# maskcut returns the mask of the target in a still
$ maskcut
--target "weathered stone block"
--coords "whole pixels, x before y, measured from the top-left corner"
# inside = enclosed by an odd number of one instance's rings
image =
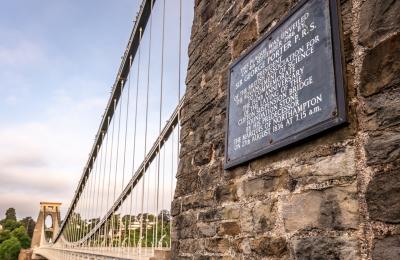
[[[196,238],[197,234],[197,227],[194,225],[190,226],[188,226],[184,228],[180,229],[176,229],[176,233],[178,238],[181,239],[191,239]]]
[[[222,21],[224,24],[225,22],[228,29],[229,38],[232,39],[251,21],[252,17],[248,7],[242,8],[241,8],[239,3],[238,2],[232,7],[227,11],[231,14],[237,14],[232,18],[234,19],[227,19],[225,15],[224,14],[224,18]]]
[[[370,134],[369,138],[365,146],[366,155],[367,159],[367,165],[373,165],[382,164],[385,168],[387,163],[395,163],[397,164],[400,159],[400,132],[386,131],[388,132]]]
[[[250,238],[239,238],[241,239],[237,239],[232,243],[234,243],[234,247],[236,252],[247,255],[251,253]]]
[[[229,248],[230,244],[228,239],[226,238],[211,238],[205,240],[205,250],[212,253],[226,253]]]
[[[220,209],[216,209],[215,208],[205,211],[199,213],[198,218],[200,221],[207,222],[216,221],[221,219],[221,213]]]
[[[199,173],[199,177],[200,183],[202,187],[212,188],[213,187],[219,183],[221,177],[222,167],[222,162],[219,161],[212,165],[208,167],[204,167]],[[208,197],[209,196],[205,197],[208,198]]]
[[[177,176],[180,180],[177,184],[175,192],[175,196],[180,197],[178,196],[183,196],[187,194],[189,194],[197,190],[199,185],[198,175],[195,173],[190,173],[186,174],[182,174],[181,176]]]
[[[178,168],[178,172],[177,176],[180,177],[180,176],[193,175],[194,172],[196,172],[196,169],[193,167],[191,158],[189,156],[185,156],[180,159],[179,161]]]
[[[268,3],[268,1],[262,0],[256,0],[252,1],[252,12],[256,12],[262,7]]]
[[[274,227],[276,220],[277,212],[276,214],[277,206],[277,200],[275,199],[271,199],[261,202],[256,202],[254,206],[253,207],[252,215],[253,219],[254,231],[257,233],[263,233],[267,231],[271,231]]]
[[[230,256],[226,255],[204,255],[200,254],[196,255],[196,254],[190,259],[195,260],[233,260],[234,258]]]
[[[190,133],[185,137],[185,141],[183,142],[182,143],[180,151],[180,155],[183,156],[191,152],[195,149],[197,148],[204,143],[204,137],[205,131],[197,131],[194,133]],[[199,130],[201,129],[196,129]]]
[[[220,202],[229,201],[236,201],[238,200],[237,193],[237,188],[236,184],[232,183],[224,185],[222,185],[217,187],[215,191],[215,196],[216,200]]]
[[[272,170],[251,178],[243,182],[241,188],[242,192],[245,197],[250,197],[254,196],[265,195],[266,193],[281,189],[289,189],[290,183],[290,178],[288,173],[288,169],[283,168]]]
[[[174,218],[174,223],[178,229],[180,229],[194,225],[196,222],[196,217],[194,213],[192,212],[186,212],[184,213],[183,213]]]
[[[394,236],[390,236],[382,238],[375,238],[374,241],[372,256],[374,260],[396,260],[400,259],[400,235],[392,235]]]
[[[236,167],[231,170],[227,171],[224,172],[224,178],[228,180],[234,179],[242,176],[247,173],[248,167],[247,165],[243,165],[245,166],[240,166]]]
[[[289,255],[288,247],[287,243],[285,239],[281,237],[271,237],[267,236],[269,237],[262,237],[254,239],[250,242],[251,249],[261,256],[265,256],[281,258],[285,255]]]
[[[257,19],[259,26],[259,32],[261,33],[270,26],[272,22],[276,19],[278,20],[282,18],[290,5],[290,0],[272,0],[258,12]],[[256,1],[255,6],[256,7],[260,6],[262,4]]]
[[[175,200],[171,203],[171,215],[174,216],[175,216],[181,213],[181,207],[182,209],[181,200],[179,199]]]
[[[201,24],[205,24],[214,14],[217,6],[217,2],[215,1],[201,1],[197,9],[200,15]]]
[[[240,211],[239,206],[229,205],[230,206],[226,206],[221,210],[221,214],[222,218],[226,220],[237,219],[240,217]]]
[[[225,147],[224,140],[222,136],[222,135],[218,137],[214,141],[212,145],[213,153],[214,158],[215,157],[220,158],[224,156]],[[222,167],[221,168],[222,170]]]
[[[198,239],[184,239],[186,240],[181,240],[179,244],[180,248],[180,251],[183,253],[190,253],[199,251],[204,247],[203,243],[204,244],[202,240]]]
[[[315,237],[297,238],[293,239],[293,248],[295,259],[300,260],[318,259],[331,260],[351,260],[360,259],[358,245],[356,239],[342,238],[334,238],[322,236]]]
[[[372,46],[387,34],[400,31],[400,2],[395,0],[371,0],[367,1],[362,4],[360,16],[360,40],[361,44],[368,46]]]
[[[371,219],[391,223],[400,223],[400,174],[397,172],[390,172],[377,175],[371,180],[368,186],[366,194],[366,199],[368,207],[368,211]]]
[[[219,77],[215,77],[208,82],[202,87],[197,89],[190,98],[190,102],[186,102],[185,106],[187,106],[188,110],[182,117],[182,121],[186,121],[188,117],[189,118],[195,115],[204,110],[208,109],[212,110],[213,108],[210,103],[217,98],[218,94],[219,84]],[[203,144],[204,139],[202,140],[203,137],[201,135],[204,135],[203,131],[196,131],[194,138],[199,138],[194,140],[199,145]],[[202,128],[205,125],[201,125]],[[195,136],[199,134],[200,136]],[[186,144],[189,145],[191,144]]]
[[[187,256],[183,256],[179,255],[181,256],[175,256],[173,253],[172,255],[172,259],[181,260],[192,260],[192,258]]]
[[[173,227],[176,231],[176,236],[181,239],[194,238],[197,233],[196,220],[196,215],[192,212],[185,212],[173,218]]]
[[[252,233],[254,229],[253,218],[252,208],[252,204],[243,206],[240,209],[240,220],[241,228],[242,232],[247,233]]]
[[[253,20],[237,35],[233,41],[232,46],[233,44],[232,50],[233,48],[233,58],[235,58],[239,57],[241,53],[255,41],[256,41],[258,35],[257,30],[257,24],[255,20]]]
[[[397,104],[400,99],[400,92],[398,88],[395,88],[390,91],[386,91],[382,93],[366,98],[364,103],[365,105],[366,120],[365,125],[366,130],[382,130],[395,126],[400,125],[400,106]]]
[[[302,186],[310,184],[318,184],[326,181],[348,176],[353,176],[356,174],[355,169],[355,153],[353,147],[347,147],[344,151],[340,151],[335,154],[314,159],[304,164],[300,164],[294,167],[289,170],[291,177],[295,179],[298,186]]]
[[[292,232],[304,229],[310,229],[315,228],[331,230],[334,229],[339,230],[352,229],[356,229],[358,225],[358,203],[356,195],[356,188],[355,184],[344,187],[337,187],[319,191],[311,191],[299,194],[288,195],[282,202],[282,212],[285,228],[288,232]]]
[[[198,47],[192,54],[189,60],[189,66],[186,78],[186,82],[189,83],[200,73],[211,69],[216,62],[228,49],[228,37],[227,33],[218,27],[213,27],[213,29],[201,43]]]
[[[210,145],[204,145],[194,152],[194,156],[193,159],[194,165],[199,166],[201,166],[210,162],[211,161],[212,151],[212,146]]]
[[[243,182],[242,188],[244,196],[249,197],[253,196],[264,195],[268,192],[270,192],[274,190],[274,177],[266,176],[260,176],[249,179]]]
[[[205,223],[199,222],[201,223],[197,223],[197,228],[201,236],[207,237],[211,237],[215,236],[217,231],[216,229],[216,225],[213,223]]]
[[[363,96],[369,96],[378,93],[384,89],[400,83],[400,33],[392,36],[379,44],[371,50],[367,52],[363,62],[361,76],[361,86],[360,91]]]
[[[182,210],[185,211],[192,209],[203,208],[208,206],[212,206],[214,202],[213,194],[212,190],[207,190],[209,191],[203,191],[202,193],[198,193],[187,196],[182,199],[182,204],[181,202]]]
[[[228,222],[223,222],[219,224],[218,230],[217,232],[219,236],[223,236],[226,235],[231,236],[235,236],[239,234],[241,230],[239,225],[238,222],[234,221],[230,221]]]

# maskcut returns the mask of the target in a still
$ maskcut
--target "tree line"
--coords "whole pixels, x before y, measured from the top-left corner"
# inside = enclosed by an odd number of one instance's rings
[[[18,221],[16,217],[16,212],[14,208],[9,208],[5,214],[5,218],[0,221],[0,259],[5,260],[17,260],[20,250],[30,248],[32,238],[36,222],[30,217],[23,218],[22,220]]]

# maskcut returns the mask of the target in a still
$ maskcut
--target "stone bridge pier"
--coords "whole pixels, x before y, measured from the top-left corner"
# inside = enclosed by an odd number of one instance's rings
[[[174,220],[172,253],[174,259],[391,259],[400,259],[400,84],[400,1],[384,0],[338,0],[336,7],[339,18],[339,37],[334,39],[341,44],[347,123],[312,136],[302,141],[225,169],[227,148],[225,138],[229,131],[227,127],[230,66],[243,56],[264,36],[274,31],[301,2],[313,2],[294,0],[242,0],[236,1],[196,0],[194,21],[189,49],[189,63],[186,81],[187,87],[185,101],[181,111],[180,158],[175,195],[172,208]],[[262,96],[262,88],[249,88],[243,95],[251,92]],[[302,16],[312,24],[314,18],[311,14]],[[289,53],[295,41],[283,46]],[[325,84],[312,85],[304,87],[324,88]],[[325,64],[318,67],[323,71],[329,65]],[[255,74],[260,67],[253,66]]]
[[[40,202],[40,209],[33,235],[31,245],[31,250],[40,247],[45,246],[55,239],[54,238],[58,231],[60,224],[61,220],[60,215],[60,209],[61,203],[53,202]],[[31,259],[44,259],[39,256],[34,254]],[[47,226],[46,223],[48,218],[51,219],[51,225]]]

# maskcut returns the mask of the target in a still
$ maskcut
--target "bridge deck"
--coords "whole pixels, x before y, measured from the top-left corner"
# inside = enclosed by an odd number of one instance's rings
[[[113,247],[115,248],[93,247],[84,247],[77,249],[68,248],[68,249],[59,248],[51,247],[42,247],[34,250],[34,254],[36,254],[48,258],[49,260],[56,259],[122,259],[149,260],[155,257],[158,259],[169,259],[170,250],[168,249],[140,248],[132,247],[125,248],[121,248]]]

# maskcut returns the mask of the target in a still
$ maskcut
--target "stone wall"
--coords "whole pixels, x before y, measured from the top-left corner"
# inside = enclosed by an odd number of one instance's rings
[[[173,259],[400,259],[400,107],[400,0],[341,0],[342,34],[344,47],[349,124],[315,137],[303,143],[269,154],[228,171],[223,171],[228,66],[233,62],[262,35],[267,32],[299,1],[293,0],[195,0],[195,14],[189,51],[186,100],[181,112],[181,148],[176,190],[172,210],[175,221],[173,233]]]

